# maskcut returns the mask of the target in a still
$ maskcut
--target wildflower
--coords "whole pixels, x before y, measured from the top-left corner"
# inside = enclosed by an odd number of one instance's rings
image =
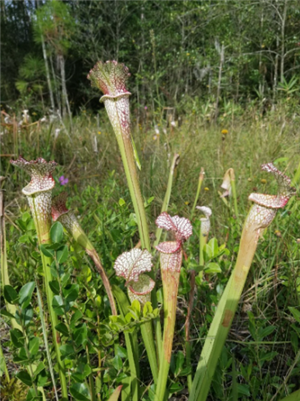
[[[68,178],[66,178],[63,176],[59,177],[59,179],[60,185],[64,186],[65,185],[69,182]]]
[[[43,122],[47,122],[47,120],[46,116],[45,116],[41,118],[40,120],[41,124]]]
[[[205,191],[209,191],[209,188],[208,187],[204,187],[204,188]]]
[[[189,201],[185,201],[185,205],[189,205],[191,203]]]
[[[101,131],[98,131],[98,134],[101,135]]]
[[[190,56],[190,53],[186,53],[186,56]]]
[[[146,106],[143,108],[146,110],[149,108]]]
[[[171,126],[175,128],[176,128],[177,125],[175,121],[171,121]]]
[[[223,134],[221,135],[227,135],[229,131],[226,129],[222,129],[221,133]]]
[[[267,182],[267,180],[266,179],[262,179],[260,180],[262,184],[266,184]]]
[[[34,116],[38,114],[36,112],[32,112],[32,116],[33,114]]]
[[[155,131],[156,135],[159,135],[160,133],[158,126],[159,125],[155,125]]]

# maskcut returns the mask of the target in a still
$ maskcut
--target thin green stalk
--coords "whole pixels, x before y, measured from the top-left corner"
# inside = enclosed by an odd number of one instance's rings
[[[149,321],[142,324],[141,325],[141,332],[143,340],[146,350],[152,374],[153,379],[155,384],[157,383],[158,373],[158,364],[156,355],[156,351],[154,341],[153,334],[152,323],[153,322]]]
[[[67,383],[65,374],[64,370],[64,364],[61,359],[60,347],[59,346],[60,337],[55,327],[59,324],[58,318],[52,306],[54,295],[51,289],[49,283],[53,280],[50,267],[52,262],[50,258],[46,256],[41,251],[42,266],[43,264],[44,279],[46,294],[51,325],[52,335],[58,367],[61,384],[61,388],[62,392],[63,400],[68,400],[68,396]],[[50,244],[50,230],[46,231],[42,234],[41,234],[38,217],[38,213],[36,209],[35,199],[33,196],[32,200],[34,219],[36,227],[38,239],[39,244]]]
[[[49,367],[49,370],[53,386],[56,401],[59,401],[57,390],[52,363],[50,351],[47,337],[47,333],[45,321],[43,313],[43,307],[40,293],[37,280],[35,280],[36,282],[37,293],[37,297],[39,309],[39,313],[40,317],[43,336],[47,359]]]
[[[89,383],[89,387],[91,395],[91,399],[92,401],[96,401],[96,394],[94,380],[92,371],[88,377]],[[88,366],[92,366],[91,365],[90,359],[88,346],[86,346],[87,362]]]
[[[172,188],[175,170],[178,165],[180,160],[180,156],[179,154],[175,154],[173,158],[170,170],[168,179],[167,188],[162,206],[161,211],[161,213],[166,212],[168,209]],[[155,247],[160,241],[161,236],[162,232],[162,228],[157,227],[155,237],[156,237],[155,241],[153,245]]]
[[[293,177],[291,185],[295,186],[297,183],[298,185],[298,183],[300,179],[300,162],[299,162],[296,172],[294,175],[294,177]]]
[[[139,368],[138,361],[139,363],[138,341],[136,332],[130,333],[124,332],[126,346],[129,365],[130,371],[130,378],[127,379],[131,381],[130,382],[128,388],[123,387],[122,394],[122,401],[139,401],[138,381],[139,375]],[[120,288],[115,285],[112,286],[113,293],[117,301],[121,316],[124,317],[128,312],[129,302],[126,296]]]
[[[233,197],[234,205],[235,215],[238,220],[239,217],[238,207],[237,200],[236,188],[235,181],[234,172],[232,171],[231,179],[232,197]]]
[[[199,247],[199,264],[200,268],[203,268],[204,266],[204,246],[206,245],[207,241],[207,236],[202,235],[204,234],[202,228],[202,223],[200,226],[200,230]]]
[[[197,190],[194,202],[190,216],[190,220],[192,220],[195,210],[196,206],[198,202],[199,196],[201,189],[204,178],[205,173],[203,168],[202,166],[200,172],[199,176]]]
[[[190,333],[190,320],[193,307],[195,288],[195,275],[196,273],[193,269],[190,273],[190,284],[191,288],[189,297],[188,310],[186,319],[185,324],[185,341],[186,359],[186,363],[189,368],[190,366],[191,372],[192,372],[191,359],[191,354]],[[189,393],[191,391],[192,385],[192,373],[190,373],[189,373],[187,377]]]

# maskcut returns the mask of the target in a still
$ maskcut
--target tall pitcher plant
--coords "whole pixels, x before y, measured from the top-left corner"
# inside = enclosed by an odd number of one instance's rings
[[[109,118],[115,133],[119,147],[133,204],[137,219],[142,248],[146,248],[150,252],[150,243],[148,227],[144,205],[140,189],[131,138],[130,121],[129,97],[131,94],[126,88],[127,79],[130,75],[126,66],[113,60],[105,63],[99,61],[89,73],[87,78],[91,80],[92,85],[104,93],[100,100],[105,106]]]

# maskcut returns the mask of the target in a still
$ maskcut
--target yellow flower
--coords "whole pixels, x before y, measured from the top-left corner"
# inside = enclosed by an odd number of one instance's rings
[[[209,188],[207,187],[204,188],[205,191],[209,191]]]
[[[189,201],[185,201],[185,205],[189,205],[190,202]]]
[[[221,133],[223,134],[221,135],[227,135],[228,134],[228,130],[226,129],[222,129]]]
[[[32,112],[32,116],[33,114],[34,116],[38,114],[36,112]]]
[[[101,131],[98,131],[98,134],[101,135]]]
[[[186,53],[186,56],[190,56],[190,53]]]
[[[268,183],[267,182],[267,180],[265,179],[261,179],[261,183],[264,184]]]

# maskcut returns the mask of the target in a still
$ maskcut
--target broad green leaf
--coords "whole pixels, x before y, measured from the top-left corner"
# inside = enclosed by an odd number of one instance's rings
[[[212,262],[210,263],[205,267],[204,271],[208,274],[212,274],[221,273],[222,271],[219,265],[219,264]]]
[[[18,300],[18,294],[15,289],[11,286],[9,285],[5,285],[4,288],[4,296],[5,300],[11,304],[16,304]]]
[[[74,400],[83,401],[90,401],[91,399],[90,393],[88,388],[86,384],[84,383],[75,383],[71,385],[70,390],[71,395],[76,399]]]
[[[52,258],[54,254],[54,251],[50,249],[49,248],[47,245],[43,244],[41,246],[40,244],[40,249],[43,254],[47,257]]]
[[[74,330],[74,338],[75,344],[79,347],[80,345],[85,346],[88,341],[88,336],[87,327],[85,323],[84,323],[81,327]]]
[[[31,356],[33,356],[37,354],[39,349],[39,339],[36,337],[35,337],[29,341],[29,352]]]
[[[64,323],[60,323],[54,328],[61,333],[66,336],[69,336],[69,331],[67,327]]]
[[[57,259],[58,263],[63,263],[67,261],[69,255],[68,246],[66,245],[65,244],[63,248],[58,250],[57,253]]]
[[[50,237],[52,242],[55,243],[60,243],[63,239],[64,234],[63,233],[63,227],[61,223],[57,221],[52,225],[52,226],[50,230]]]
[[[31,300],[32,295],[35,287],[35,283],[34,281],[32,282],[26,283],[21,289],[19,293],[19,303],[22,307],[24,309],[28,306]]]
[[[0,311],[0,315],[10,318],[15,318],[14,315],[7,311],[8,310],[3,309],[1,310]]]
[[[57,280],[53,280],[49,282],[49,285],[53,293],[53,294],[58,295],[60,294],[60,289],[59,282]]]
[[[60,295],[56,295],[53,297],[52,306],[55,312],[58,316],[60,316],[64,314],[64,303],[62,297]]]
[[[16,377],[20,380],[25,384],[28,386],[30,386],[32,385],[32,381],[31,377],[27,371],[23,370],[16,374]]]
[[[21,348],[24,344],[24,338],[23,334],[20,330],[16,329],[12,329],[11,331],[10,329],[10,334],[11,340],[15,347],[17,348]]]
[[[65,298],[65,302],[68,303],[73,302],[77,299],[79,292],[79,285],[77,284],[69,284],[63,289],[63,293]]]

